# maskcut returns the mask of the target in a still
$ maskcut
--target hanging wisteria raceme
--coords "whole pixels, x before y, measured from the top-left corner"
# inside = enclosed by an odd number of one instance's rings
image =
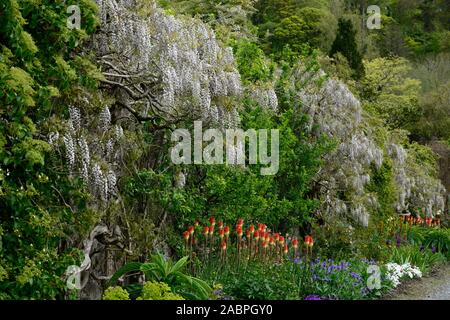
[[[260,107],[267,109],[272,110],[276,112],[278,111],[278,98],[276,94],[272,83],[269,87],[264,86],[260,85],[249,85],[246,89],[252,99],[257,102]]]
[[[115,151],[116,147],[123,136],[123,130],[121,125],[111,125],[111,115],[108,107],[106,107],[98,114],[83,118],[82,113],[78,107],[69,106],[69,119],[66,120],[66,131],[61,140],[59,132],[51,132],[48,139],[50,143],[55,150],[64,150],[65,158],[66,163],[71,175],[80,176],[93,195],[105,202],[111,199],[116,193],[116,188],[117,176],[114,170],[119,160]],[[100,128],[102,132],[97,132],[94,128]]]
[[[101,29],[94,37],[92,44],[100,59],[106,79],[105,85],[123,91],[125,95],[118,95],[122,103],[135,114],[139,114],[142,118],[155,115],[170,120],[185,119],[187,115],[194,119],[208,120],[224,127],[238,123],[238,114],[232,111],[236,98],[242,94],[240,76],[236,68],[232,48],[223,48],[218,42],[213,31],[198,19],[182,18],[167,14],[152,1],[145,4],[145,14],[136,13],[137,2],[132,0],[123,1],[115,0],[96,0],[100,9]]]
[[[324,74],[320,71],[315,75],[306,71],[300,66],[294,82],[302,81],[306,84],[297,92],[302,108],[309,114],[309,122],[307,126],[313,135],[318,137],[324,134],[337,141],[338,145],[335,151],[325,156],[325,164],[317,174],[316,180],[320,186],[320,195],[324,198],[322,210],[328,214],[345,215],[365,226],[369,223],[370,213],[379,208],[379,202],[376,195],[367,191],[366,187],[371,181],[371,166],[380,169],[384,162],[384,156],[392,158],[397,193],[395,208],[399,213],[410,208],[423,208],[430,214],[444,209],[444,200],[445,190],[439,180],[418,170],[417,165],[412,161],[408,161],[408,152],[400,145],[386,141],[384,146],[378,145],[375,140],[372,127],[365,118],[363,111],[358,100],[343,83],[333,79],[328,79],[320,86],[316,80]],[[345,199],[341,198],[342,193],[346,195]]]
[[[337,214],[349,217],[363,225],[367,226],[369,221],[369,210],[377,208],[378,204],[375,196],[364,189],[370,181],[370,169],[372,164],[379,168],[383,163],[383,151],[375,143],[362,117],[362,110],[359,102],[344,84],[334,79],[328,79],[320,86],[314,80],[314,76],[307,84],[297,92],[303,109],[309,116],[307,127],[314,136],[318,137],[324,134],[336,140],[338,145],[335,151],[327,155],[325,160],[326,164],[322,167],[317,175],[316,179],[321,187],[320,192],[324,198],[322,210],[330,214]],[[344,200],[339,197],[343,193],[350,195]],[[299,75],[305,77],[311,75]],[[320,72],[317,77],[321,76]]]
[[[418,208],[428,216],[433,217],[439,211],[443,211],[445,204],[445,189],[441,182],[433,177],[430,173],[425,171],[415,163],[409,159],[407,150],[401,146],[395,143],[391,143],[387,145],[387,151],[389,155],[393,160],[393,164],[398,196],[396,206],[397,212],[406,211],[412,208]]]

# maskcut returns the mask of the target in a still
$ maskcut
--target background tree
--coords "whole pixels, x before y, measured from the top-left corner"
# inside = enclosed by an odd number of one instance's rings
[[[364,74],[364,66],[362,62],[362,57],[358,50],[356,42],[356,33],[352,24],[350,20],[344,19],[340,19],[338,23],[338,30],[336,36],[331,48],[329,55],[332,56],[339,51],[348,61],[350,66],[354,71],[354,77],[357,79],[361,78]]]

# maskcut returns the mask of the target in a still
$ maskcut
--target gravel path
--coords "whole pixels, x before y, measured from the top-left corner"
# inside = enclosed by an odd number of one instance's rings
[[[450,264],[445,265],[447,266],[442,267],[428,276],[421,279],[414,279],[406,282],[393,292],[386,296],[385,299],[392,300],[450,300]]]

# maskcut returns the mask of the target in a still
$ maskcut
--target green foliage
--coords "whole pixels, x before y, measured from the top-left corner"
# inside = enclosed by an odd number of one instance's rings
[[[293,15],[280,21],[280,22],[274,30],[273,35],[270,39],[274,51],[281,52],[285,46],[288,46],[292,51],[296,53],[301,53],[308,47],[305,40],[307,36],[305,31],[306,27],[305,21],[301,18],[295,15]]]
[[[184,300],[184,298],[180,295],[172,293],[170,288],[165,282],[160,282],[146,281],[143,286],[141,296],[136,299],[139,300]]]
[[[235,45],[235,56],[237,60],[238,69],[242,79],[247,82],[268,81],[273,77],[274,65],[265,57],[264,52],[260,49],[256,43],[253,43],[246,40],[239,40]]]
[[[447,255],[447,257],[450,257],[450,231],[447,227],[446,229],[432,229],[427,232],[424,237],[423,243],[426,247],[430,248],[434,248],[438,251],[443,253]]]
[[[365,73],[361,55],[358,51],[355,38],[356,37],[356,33],[353,26],[351,21],[341,18],[338,22],[338,30],[334,41],[331,48],[329,55],[332,56],[339,52],[346,58],[350,66],[354,70],[354,79],[360,79]]]
[[[223,278],[219,280],[224,283],[224,291],[228,294],[238,299],[271,300],[287,300],[298,299],[298,287],[291,277],[286,277],[287,273],[282,266],[258,264],[252,264],[246,269],[239,269],[232,271]]]
[[[311,259],[296,259],[295,262],[289,261],[271,264],[252,261],[245,264],[237,264],[233,266],[223,267],[217,273],[217,267],[203,268],[200,276],[211,281],[223,284],[223,293],[237,299],[280,300],[295,300],[302,299],[310,295],[317,295],[324,299],[371,299],[378,296],[387,289],[387,282],[382,279],[382,290],[369,291],[366,287],[368,277],[367,268],[372,262],[355,259],[349,260]]]
[[[65,285],[62,277],[68,265],[80,263],[81,257],[80,252],[67,246],[66,242],[68,238],[76,241],[85,236],[89,227],[97,217],[86,205],[88,198],[79,180],[70,178],[58,168],[61,159],[52,153],[49,145],[44,139],[48,132],[43,129],[45,121],[56,111],[66,108],[63,102],[81,83],[79,75],[83,70],[74,63],[78,56],[76,49],[96,27],[96,5],[90,0],[79,1],[83,21],[82,30],[68,29],[66,22],[66,3],[51,1],[23,1],[7,0],[0,3],[1,21],[0,32],[0,115],[2,119],[0,126],[0,216],[1,241],[0,262],[1,268],[0,291],[5,299],[51,299],[64,297]]]
[[[144,273],[147,279],[151,279],[158,282],[163,282],[169,285],[173,289],[175,293],[179,294],[188,299],[207,299],[212,290],[207,283],[200,279],[187,275],[181,271],[186,265],[188,261],[188,257],[183,257],[175,263],[165,258],[162,254],[158,253],[152,257],[152,262],[145,263],[133,262],[126,264],[117,271],[109,281],[109,285],[115,284],[120,277],[131,271],[140,271]],[[152,285],[149,285],[149,291]]]
[[[401,265],[403,264],[410,263],[410,264],[418,267],[424,274],[428,273],[431,268],[444,263],[447,261],[446,257],[440,253],[434,253],[429,249],[423,249],[421,250],[419,246],[402,246],[393,249],[388,261],[397,263]]]
[[[371,180],[366,187],[367,190],[376,194],[380,206],[378,212],[385,217],[394,214],[394,206],[396,191],[396,187],[394,178],[394,174],[392,166],[392,160],[386,157],[381,167],[378,170],[373,164],[371,167],[372,172],[371,176]]]
[[[130,300],[130,298],[128,292],[124,289],[120,287],[108,287],[103,294],[103,300]]]
[[[312,1],[301,1],[271,0],[264,0],[257,3],[256,7],[257,11],[253,17],[253,21],[258,27],[258,34],[261,40],[263,46],[267,52],[274,53],[276,58],[279,60],[282,52],[288,48],[298,56],[306,52],[310,52],[310,48],[317,48],[328,52],[334,33],[334,27],[336,24],[336,20],[329,10],[328,5],[324,2],[320,3]]]
[[[366,74],[361,83],[361,96],[367,101],[365,108],[374,114],[382,118],[387,126],[394,129],[398,128],[412,131],[421,115],[420,114],[418,95],[420,92],[420,81],[408,77],[407,74],[411,68],[410,62],[403,58],[377,58],[370,61],[365,61]],[[385,70],[389,70],[388,74]]]
[[[433,228],[426,228],[417,226],[413,226],[408,233],[408,240],[412,243],[417,246],[423,246],[429,249],[433,249],[447,256],[447,258],[450,258],[450,232],[448,228],[441,228],[437,229]]]
[[[450,98],[450,80],[447,83],[443,84],[436,89],[423,95],[421,106],[421,118],[417,122],[415,127],[411,129],[412,132],[415,137],[428,140],[441,139],[450,139],[450,117],[448,116],[450,113],[450,105],[448,102]]]
[[[143,286],[140,295],[136,300],[185,300],[182,296],[173,293],[170,288],[165,282],[146,281]],[[110,287],[106,289],[103,295],[102,300],[131,300],[128,291],[122,288],[123,287]]]

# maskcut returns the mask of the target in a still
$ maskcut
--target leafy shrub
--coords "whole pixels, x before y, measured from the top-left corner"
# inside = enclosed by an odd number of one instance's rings
[[[184,300],[184,298],[180,295],[173,293],[170,288],[166,283],[162,282],[158,282],[148,281],[143,285],[141,296],[136,300]]]
[[[413,245],[407,246],[401,246],[397,248],[393,248],[390,256],[389,261],[397,263],[402,265],[409,263],[412,265],[417,266],[425,275],[430,269],[430,268],[446,261],[446,259],[444,255],[440,253],[433,253],[430,249],[426,248],[421,248],[417,246]]]
[[[417,246],[423,246],[430,249],[441,253],[447,256],[447,258],[450,258],[450,229],[446,228],[434,229],[436,228],[426,228],[418,226],[412,226],[408,233],[408,238],[409,242]]]
[[[443,253],[450,257],[450,229],[427,229],[424,239],[423,243],[426,247],[430,248],[434,248],[438,251]]]
[[[81,252],[67,246],[67,238],[72,243],[85,235],[95,217],[92,211],[86,208],[87,195],[83,191],[83,186],[75,179],[70,179],[58,166],[61,160],[51,152],[51,147],[46,140],[48,119],[56,113],[62,114],[75,92],[86,91],[81,74],[85,73],[87,78],[92,79],[81,61],[87,63],[88,59],[81,56],[79,48],[88,34],[92,34],[96,26],[95,1],[85,0],[77,2],[81,6],[82,29],[72,30],[66,24],[67,5],[59,1],[29,1],[8,0],[0,2],[1,21],[0,26],[0,103],[1,109],[0,138],[0,298],[17,299],[49,299],[62,298],[66,289],[62,276],[69,265],[80,264]],[[61,70],[63,64],[66,68]]]
[[[107,288],[103,295],[103,300],[130,300],[129,293],[124,289],[118,286],[116,287],[111,287]]]
[[[162,254],[158,253],[152,257],[152,262],[145,263],[135,262],[128,263],[122,267],[114,274],[109,283],[111,285],[116,283],[120,277],[131,271],[140,271],[144,273],[147,279],[154,280],[158,282],[163,282],[169,285],[173,289],[175,293],[179,294],[188,299],[207,299],[212,290],[206,282],[202,280],[183,273],[181,271],[186,265],[188,261],[188,257],[184,257],[174,263],[170,260],[165,258]]]

